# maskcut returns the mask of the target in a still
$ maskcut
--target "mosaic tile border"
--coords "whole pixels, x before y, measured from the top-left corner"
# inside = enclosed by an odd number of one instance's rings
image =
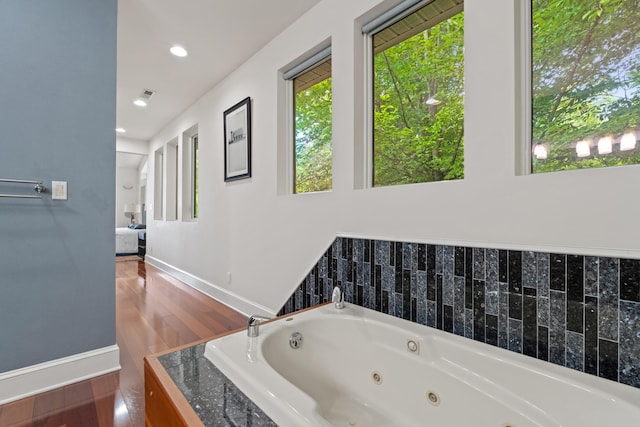
[[[359,239],[337,237],[282,308],[279,314],[286,314],[330,300],[333,285],[341,286],[347,301],[398,317],[625,384],[640,388],[640,260],[563,254]]]

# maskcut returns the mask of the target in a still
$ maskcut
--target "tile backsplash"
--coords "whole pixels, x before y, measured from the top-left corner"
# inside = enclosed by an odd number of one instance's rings
[[[388,314],[557,364],[640,388],[640,260],[578,255],[385,241],[337,237],[281,309],[280,314],[286,314],[330,300],[334,284],[341,287],[347,301]]]

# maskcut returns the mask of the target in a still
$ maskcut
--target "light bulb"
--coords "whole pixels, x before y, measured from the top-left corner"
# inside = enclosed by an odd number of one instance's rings
[[[604,154],[608,154],[612,152],[612,138],[608,136],[602,138],[600,138],[598,142],[598,153],[602,155]]]
[[[547,149],[541,144],[536,144],[534,148],[534,156],[538,159],[543,160],[541,159],[546,159],[548,154]]]
[[[586,157],[590,155],[590,147],[588,142],[584,140],[580,141],[576,144],[576,152],[578,157]]]
[[[632,132],[628,132],[622,136],[620,143],[620,150],[622,151],[626,151],[634,149],[636,145],[636,138],[634,133]]]
[[[148,104],[144,101],[140,99],[136,99],[133,103],[137,106],[142,107],[146,107],[147,105]]]

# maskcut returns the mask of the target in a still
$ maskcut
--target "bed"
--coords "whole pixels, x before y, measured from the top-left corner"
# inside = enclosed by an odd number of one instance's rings
[[[116,240],[116,256],[131,255],[138,255],[138,232],[144,232],[144,225],[138,224],[133,224],[128,227],[121,227],[115,228]]]

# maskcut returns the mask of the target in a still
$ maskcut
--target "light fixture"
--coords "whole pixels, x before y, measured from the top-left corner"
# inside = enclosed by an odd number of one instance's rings
[[[146,107],[147,105],[148,104],[144,101],[140,99],[136,99],[133,103],[137,106],[142,107]]]
[[[626,151],[634,149],[636,146],[636,138],[634,133],[632,132],[628,132],[622,136],[620,143],[620,150],[622,151]]]
[[[174,55],[178,57],[186,57],[188,53],[187,52],[183,47],[176,45],[170,48],[170,52]]]
[[[124,207],[124,213],[125,217],[130,218],[131,224],[135,224],[135,215],[141,213],[141,205],[139,204],[125,204]]]
[[[120,128],[116,128],[115,131],[118,133],[126,133],[126,129],[119,127]]]
[[[598,153],[602,155],[611,153],[612,151],[612,138],[608,136],[604,137],[603,137],[598,140]]]
[[[583,141],[579,141],[576,145],[576,152],[578,157],[586,157],[590,155],[590,147],[589,142],[585,141],[587,140],[581,140]]]
[[[546,148],[541,144],[539,143],[535,145],[533,153],[536,158],[540,160],[548,158],[547,157],[548,153]]]

